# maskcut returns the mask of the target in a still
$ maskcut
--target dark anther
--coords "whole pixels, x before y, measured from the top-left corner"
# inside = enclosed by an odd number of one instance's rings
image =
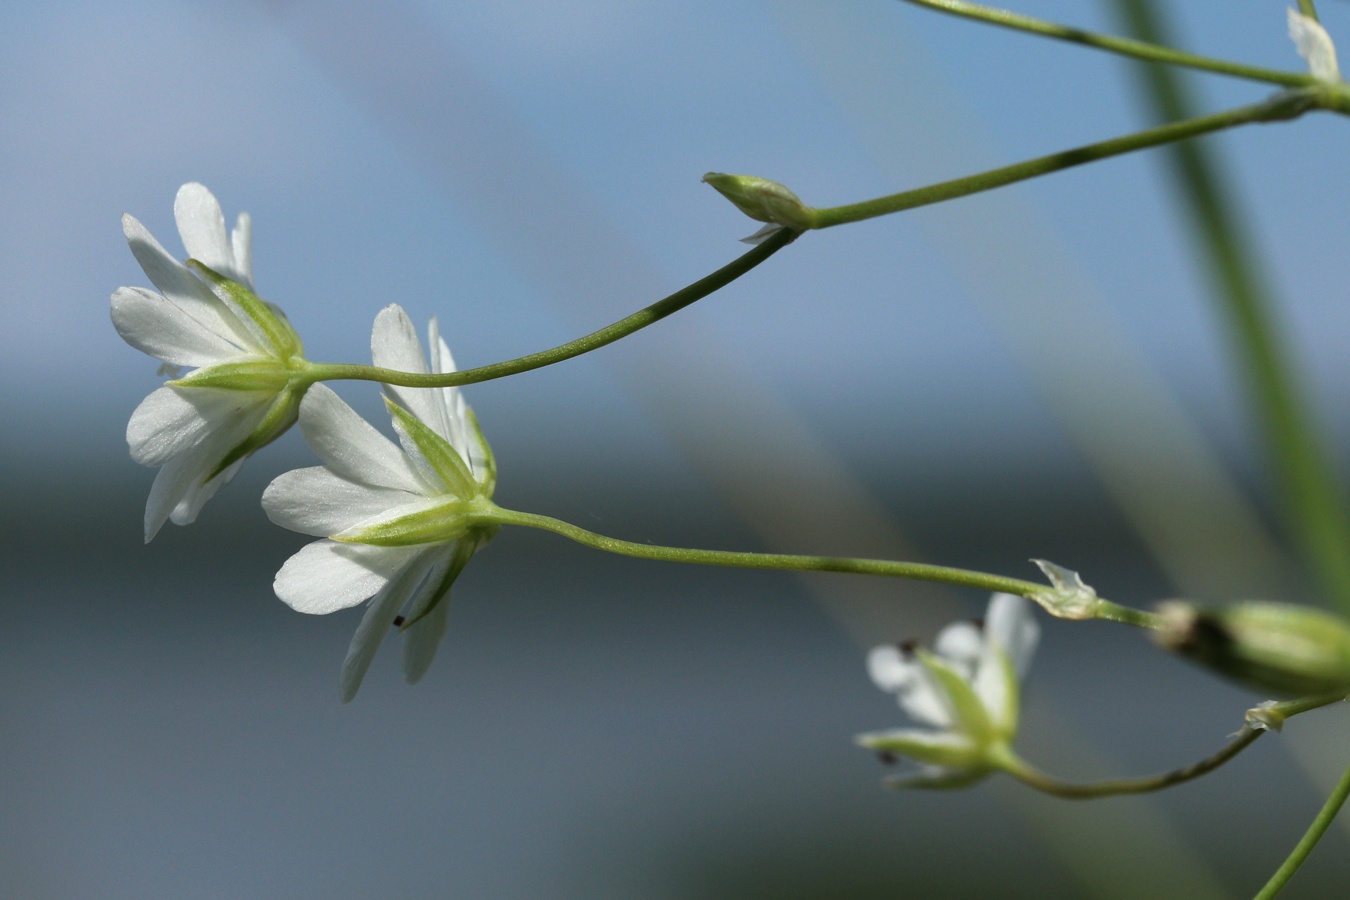
[[[919,641],[910,639],[902,642],[896,645],[899,650],[904,656],[909,657],[913,655],[915,650],[919,645]]]
[[[394,627],[401,627],[407,619],[403,616],[399,615],[394,618],[392,623]]]
[[[877,757],[880,762],[885,765],[892,766],[898,764],[899,759],[894,753],[885,750],[877,751]]]

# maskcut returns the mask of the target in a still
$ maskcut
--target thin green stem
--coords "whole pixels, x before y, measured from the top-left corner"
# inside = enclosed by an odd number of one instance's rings
[[[1065,782],[1048,775],[1012,754],[1004,769],[1012,777],[1040,791],[1068,799],[1089,799],[1112,796],[1153,792],[1198,778],[1216,769],[1232,759],[1261,736],[1266,730],[1245,725],[1235,736],[1216,753],[1186,767],[1151,776],[1105,780],[1085,783]]]
[[[1226,744],[1213,754],[1188,766],[1155,775],[1136,778],[1111,779],[1085,783],[1067,782],[1046,774],[1020,758],[1009,748],[1005,750],[1002,768],[1011,776],[1043,792],[1070,799],[1085,799],[1157,791],[1198,778],[1224,765],[1253,743],[1265,732],[1278,729],[1291,717],[1344,700],[1345,694],[1324,694],[1260,706],[1248,711],[1244,725]]]
[[[919,563],[861,558],[818,556],[681,548],[626,541],[597,534],[567,522],[541,515],[494,507],[482,514],[485,521],[540,529],[549,531],[594,549],[642,559],[711,566],[790,571],[832,572],[901,578],[943,583],[993,591],[1007,592],[1029,597],[1046,590],[1045,585],[1007,577],[961,569]]]
[[[854,204],[812,210],[812,227],[827,228],[966,196],[1123,154],[1167,144],[1242,125],[1297,117],[1308,109],[1312,99],[1301,91],[1286,91],[1263,102],[1169,124],[1128,135],[1040,157],[982,173]]]
[[[1300,867],[1323,836],[1350,794],[1350,768],[1347,768],[1311,825],[1288,857],[1256,896],[1256,900],[1268,900],[1279,893]]]
[[[921,563],[863,558],[801,555],[681,548],[632,542],[601,535],[552,517],[501,508],[488,501],[480,501],[481,506],[473,515],[486,523],[513,525],[547,530],[594,549],[643,559],[700,565],[768,570],[824,572],[878,576],[942,583],[1023,596],[1056,615],[1055,604],[1046,600],[1055,590],[1043,584],[976,571]],[[1159,617],[1152,613],[1122,606],[1100,598],[1094,598],[1093,615],[1076,618],[1096,618],[1148,628],[1159,628]]]
[[[1171,148],[1168,159],[1201,253],[1206,262],[1215,295],[1225,319],[1237,369],[1244,379],[1280,486],[1284,513],[1301,554],[1314,571],[1328,596],[1343,610],[1350,611],[1350,522],[1343,492],[1312,420],[1303,391],[1289,359],[1275,311],[1276,304],[1261,265],[1259,247],[1241,225],[1241,214],[1225,185],[1215,160],[1204,146],[1190,142]],[[1190,115],[1194,105],[1175,71],[1161,66],[1143,67],[1145,93],[1158,119],[1169,121]],[[1159,8],[1150,0],[1117,0],[1117,5],[1131,31],[1150,41],[1166,44],[1168,35]]]
[[[799,232],[783,228],[729,264],[667,297],[602,329],[554,348],[507,361],[455,372],[439,374],[406,373],[379,367],[348,364],[311,363],[308,374],[312,381],[346,379],[376,381],[387,384],[423,388],[457,386],[487,381],[551,365],[589,352],[628,336],[684,308],[724,287],[755,268],[793,240]]]
[[[1316,83],[1310,74],[1274,70],[1196,55],[1145,41],[1100,34],[962,0],[905,0],[910,3],[957,16],[1082,45],[1146,61],[1183,66],[1205,71],[1289,87],[1307,86]]]

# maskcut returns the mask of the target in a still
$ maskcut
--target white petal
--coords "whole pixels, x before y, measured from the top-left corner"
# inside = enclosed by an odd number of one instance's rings
[[[986,656],[981,662],[973,682],[974,690],[995,728],[1004,737],[1011,737],[1018,717],[1019,689],[1017,676],[1001,646],[991,642],[986,649]]]
[[[947,626],[939,633],[934,643],[934,651],[968,679],[972,676],[985,644],[985,633],[975,624],[968,621],[960,621]]]
[[[213,497],[222,486],[231,482],[243,464],[244,459],[239,459],[209,481],[189,486],[186,492],[173,509],[169,519],[178,525],[186,525],[194,522],[207,501]],[[218,452],[214,457],[213,467],[224,455]],[[229,448],[221,448],[227,452]]]
[[[396,576],[412,558],[425,551],[425,547],[382,547],[369,545],[337,543],[329,540],[321,540],[308,545],[287,560],[275,577],[274,590],[279,598],[297,611],[312,614],[325,614],[357,605],[377,593]]]
[[[1288,29],[1289,35],[1295,44],[1297,52],[1307,62],[1311,74],[1320,81],[1335,83],[1341,80],[1334,44],[1323,26],[1318,22],[1291,8],[1287,10]]]
[[[371,339],[372,359],[375,366],[413,373],[425,373],[429,371],[415,329],[405,311],[395,303],[382,309],[375,319]],[[385,385],[391,399],[441,435],[448,437],[443,409],[435,394],[440,392],[435,389],[416,389]]]
[[[1019,678],[1025,675],[1037,645],[1039,636],[1039,626],[1036,621],[1032,604],[1019,596],[1000,593],[992,597],[986,613],[986,638],[989,642],[1000,646],[1007,655]]]
[[[426,485],[420,480],[403,452],[362,418],[325,385],[317,384],[310,388],[301,404],[299,418],[301,429],[307,442],[328,468],[344,479],[377,487],[384,487],[420,494],[426,494]]]
[[[916,673],[923,667],[914,656],[893,645],[883,645],[874,648],[868,653],[867,664],[870,676],[876,685],[884,691],[893,692],[908,688],[915,681]]]
[[[219,202],[207,188],[198,183],[188,183],[179,188],[174,205],[175,218],[181,238],[188,255],[231,280],[242,281],[243,277],[236,267],[231,243],[227,236],[224,218]]]
[[[423,499],[420,494],[352,482],[334,474],[327,468],[321,466],[298,469],[279,475],[264,491],[262,505],[270,520],[281,527],[302,533],[320,536],[330,536],[387,511]]]
[[[129,215],[123,215],[123,229],[133,254],[154,285],[171,301],[209,330],[255,352],[264,352],[264,346],[256,341],[251,330],[199,279],[161,246],[139,221]]]
[[[238,345],[207,327],[164,296],[144,288],[122,286],[111,297],[111,315],[114,326],[125,341],[146,354],[177,366],[198,367],[208,365],[245,352]]]
[[[375,597],[354,634],[341,670],[340,695],[343,703],[348,702],[355,696],[372,661],[399,610],[403,607],[412,593],[425,581],[428,569],[444,556],[440,553],[424,553],[421,558],[412,560],[398,576]]]
[[[938,680],[921,664],[912,681],[898,692],[897,697],[900,706],[915,721],[931,725],[943,729],[951,727],[956,719],[950,698]]]
[[[230,450],[244,439],[256,426],[267,408],[260,404],[255,410],[222,428],[206,433],[198,443],[184,449],[165,464],[157,475],[148,497],[145,516],[145,541],[149,543],[168,518],[179,524],[189,524],[219,487],[230,479],[242,463],[242,459],[208,483],[203,481]]]
[[[434,397],[441,408],[440,413],[446,429],[441,433],[460,454],[470,466],[472,471],[473,464],[468,454],[470,429],[466,404],[459,389],[455,387],[436,389]],[[441,373],[457,371],[448,344],[440,337],[437,318],[431,317],[428,328],[428,346],[431,359],[431,371]]]
[[[133,459],[144,465],[160,465],[199,443],[211,432],[232,429],[245,417],[257,412],[259,419],[272,395],[265,392],[233,391],[208,388],[182,388],[164,386],[149,394],[132,414],[127,430],[127,439]]]
[[[403,648],[402,662],[405,679],[409,684],[416,684],[427,672],[447,631],[450,598],[448,590],[432,609],[408,627]],[[422,595],[439,590],[454,556],[453,552],[440,554],[418,592],[409,605],[409,615],[416,615],[424,604]]]
[[[236,279],[253,290],[253,281],[251,247],[251,218],[247,213],[241,212],[238,217],[236,225],[232,233],[232,247],[236,271],[242,277]]]

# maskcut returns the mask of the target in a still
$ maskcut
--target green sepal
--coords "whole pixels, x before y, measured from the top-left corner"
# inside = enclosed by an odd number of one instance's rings
[[[859,745],[871,750],[902,757],[921,763],[964,772],[981,772],[986,768],[983,747],[964,734],[951,731],[927,731],[915,729],[901,729],[858,735],[855,739]]]
[[[462,537],[471,529],[470,504],[463,500],[447,497],[441,502],[427,508],[365,527],[356,527],[331,535],[330,539],[338,542],[367,544],[381,546],[409,546],[448,542]]]
[[[303,347],[298,336],[286,318],[277,307],[261,298],[245,286],[216,272],[196,259],[188,259],[186,265],[198,275],[209,282],[218,293],[223,292],[262,330],[281,359],[302,353]]]
[[[443,437],[420,420],[387,397],[385,403],[396,424],[402,428],[434,471],[442,480],[448,492],[458,497],[467,499],[479,494],[481,490],[458,451]]]
[[[254,361],[217,364],[198,369],[184,377],[168,382],[171,386],[276,393],[286,387],[290,376],[287,367],[276,359],[269,357]]]
[[[497,481],[497,471],[494,454],[483,433],[477,419],[476,414],[472,408],[467,408],[467,414],[469,423],[478,440],[484,454],[484,471],[478,479],[483,495],[490,498],[494,494]]]
[[[941,690],[951,702],[951,710],[955,719],[953,729],[967,735],[976,745],[983,746],[995,740],[998,733],[984,705],[970,681],[943,659],[920,647],[913,652],[929,674],[937,680]]]

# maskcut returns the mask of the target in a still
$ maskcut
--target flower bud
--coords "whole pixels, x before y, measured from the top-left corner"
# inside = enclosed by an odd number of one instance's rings
[[[706,173],[702,180],[712,186],[735,205],[742,212],[754,220],[804,231],[812,227],[815,212],[803,203],[795,193],[780,183],[757,177],[719,173]]]
[[[1292,604],[1248,601],[1224,607],[1202,608],[1186,601],[1169,601],[1157,607],[1163,626],[1153,633],[1158,644],[1258,690],[1296,696],[1350,692],[1350,622],[1335,613]]]

